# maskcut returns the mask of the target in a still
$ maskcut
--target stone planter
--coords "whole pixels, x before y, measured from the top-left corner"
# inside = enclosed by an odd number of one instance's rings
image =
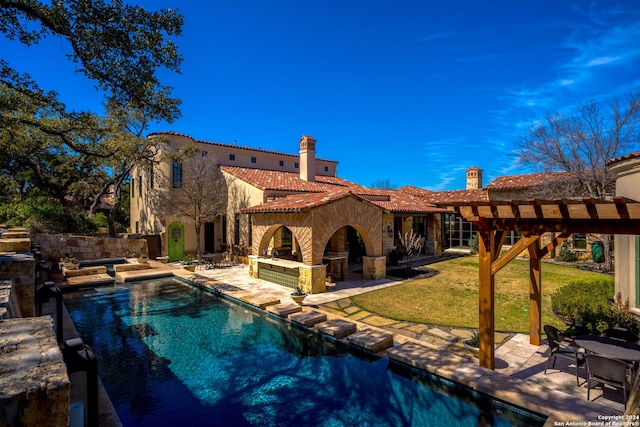
[[[478,357],[479,353],[479,347],[477,347],[471,344],[471,338],[463,340],[463,344],[465,348],[466,348],[476,357]]]
[[[298,295],[294,294],[291,294],[291,296],[295,303],[299,304],[297,305],[302,305],[303,300],[306,298],[307,294]]]

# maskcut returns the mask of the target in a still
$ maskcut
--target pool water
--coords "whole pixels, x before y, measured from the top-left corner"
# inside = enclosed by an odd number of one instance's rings
[[[101,378],[124,426],[377,426],[414,426],[543,425],[543,419],[480,396],[470,397],[470,390],[382,359],[351,352],[342,344],[317,335],[174,279],[163,279],[65,294],[65,303],[81,337],[96,353]]]

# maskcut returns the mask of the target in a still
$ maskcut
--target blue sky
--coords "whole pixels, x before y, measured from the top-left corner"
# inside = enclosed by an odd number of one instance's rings
[[[182,118],[171,124],[155,123],[149,131],[172,130],[202,139],[297,154],[300,135],[313,135],[317,140],[317,157],[339,161],[338,175],[363,185],[386,179],[399,186],[412,185],[433,190],[464,189],[465,170],[472,165],[484,169],[484,185],[498,176],[529,172],[518,166],[513,155],[514,142],[547,112],[565,111],[579,101],[594,99],[604,102],[640,90],[640,4],[637,0],[579,1],[371,1],[205,1],[148,0],[137,2],[149,8],[176,8],[185,16],[184,35],[176,40],[184,59],[181,75],[161,72],[163,83],[174,87],[174,95],[182,99]],[[28,49],[0,38],[1,56],[22,71],[27,71],[46,88],[58,91],[70,108],[100,110],[100,98],[89,81],[74,72],[74,66],[62,57],[70,48],[55,38]]]

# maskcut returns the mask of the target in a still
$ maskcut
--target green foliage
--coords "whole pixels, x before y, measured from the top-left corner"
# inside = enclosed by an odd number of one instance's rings
[[[560,248],[558,254],[557,254],[555,259],[558,261],[567,262],[574,262],[578,260],[578,258],[576,254],[570,249],[568,244],[565,240],[560,246]]]
[[[91,222],[97,227],[106,227],[108,219],[106,214],[103,212],[98,212],[91,218]]]
[[[150,11],[146,8],[117,1],[96,0],[89,2],[55,2],[51,4],[35,0],[31,1],[0,2],[0,32],[8,38],[29,46],[37,43],[45,37],[56,36],[67,43],[66,56],[77,65],[77,70],[95,82],[96,86],[105,92],[105,102],[131,106],[135,109],[143,109],[155,117],[170,119],[175,118],[179,101],[169,97],[171,88],[161,85],[157,77],[157,70],[164,68],[178,73],[182,59],[172,38],[182,33],[183,17],[175,10]],[[14,87],[23,86],[32,97],[42,99],[48,97],[55,100],[56,94],[46,94],[25,76],[17,73],[4,61],[0,61],[0,82],[7,81]]]
[[[479,243],[478,238],[479,240],[479,236],[478,232],[475,232],[471,241],[471,253],[473,254],[477,254],[479,251]]]
[[[479,331],[475,330],[477,331],[474,331],[472,337],[470,338],[468,342],[469,344],[470,345],[474,347],[479,347],[479,340],[480,336],[479,335]]]
[[[180,264],[183,265],[188,266],[193,265],[197,263],[197,260],[195,256],[191,255],[186,255],[180,260]]]
[[[23,226],[29,228],[32,232],[53,233],[67,233],[90,234],[97,230],[96,224],[90,220],[84,212],[73,214],[54,200],[46,197],[34,197],[21,202],[0,205],[0,221],[13,226]]]
[[[598,279],[596,280],[589,280],[573,281],[559,289],[551,296],[553,312],[561,319],[571,327],[584,327],[595,333],[599,333],[605,328],[615,326],[612,310],[612,303],[614,292],[614,279]]]
[[[292,295],[301,296],[306,294],[302,288],[299,285],[295,287],[292,293]]]

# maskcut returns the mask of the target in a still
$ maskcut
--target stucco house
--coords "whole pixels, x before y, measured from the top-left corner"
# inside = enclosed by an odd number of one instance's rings
[[[618,234],[614,235],[615,258],[615,292],[620,294],[622,303],[629,301],[629,311],[640,316],[640,229],[637,234]],[[616,177],[616,196],[622,197],[638,201],[640,197],[640,185],[640,151],[610,160],[607,165]]]
[[[422,236],[424,254],[438,254],[442,251],[441,214],[448,212],[409,192],[368,188],[338,177],[336,161],[316,158],[316,139],[304,135],[299,142],[299,153],[295,155],[229,144],[202,141],[174,132],[152,133],[148,138],[161,138],[159,156],[170,150],[177,150],[186,144],[198,146],[199,155],[217,163],[226,180],[227,203],[225,213],[205,224],[200,243],[205,252],[230,251],[250,255],[251,274],[291,286],[298,284],[313,292],[323,291],[326,278],[340,279],[349,262],[362,264],[362,273],[364,278],[380,278],[386,275],[387,256],[395,249],[398,235],[411,230]],[[195,252],[196,247],[194,227],[183,218],[156,215],[148,196],[159,173],[169,177],[175,188],[183,171],[180,164],[162,162],[153,170],[138,169],[132,175],[131,228],[134,233],[159,236],[157,252],[175,262],[185,254]],[[270,268],[268,257],[277,252],[278,268]],[[282,271],[286,260],[292,268]],[[165,188],[170,193],[174,188]]]

